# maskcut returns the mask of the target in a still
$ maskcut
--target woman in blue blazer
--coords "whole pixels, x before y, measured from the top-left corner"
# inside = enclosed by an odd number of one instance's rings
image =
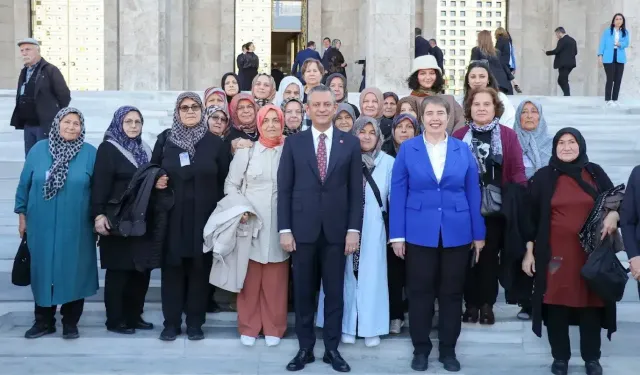
[[[616,13],[613,18],[610,27],[604,30],[600,40],[598,56],[600,64],[604,66],[606,75],[605,96],[605,100],[608,106],[617,106],[617,102],[624,70],[624,65],[627,61],[625,51],[629,46],[630,37],[629,32],[626,28],[625,17],[620,13]]]
[[[455,347],[460,333],[462,302],[466,271],[472,255],[477,259],[484,244],[485,232],[484,219],[481,214],[481,197],[477,164],[468,147],[461,141],[447,135],[446,130],[451,109],[448,103],[438,95],[425,98],[421,105],[424,134],[406,141],[401,145],[393,168],[390,197],[390,237],[395,254],[406,260],[407,293],[409,301],[410,333],[414,347],[414,355],[411,368],[419,372],[428,368],[428,359],[432,346],[429,336],[434,312],[434,301],[437,295],[439,303],[439,346],[440,360],[448,371],[459,371],[461,365],[456,358]],[[475,255],[470,252],[472,246],[476,248]]]

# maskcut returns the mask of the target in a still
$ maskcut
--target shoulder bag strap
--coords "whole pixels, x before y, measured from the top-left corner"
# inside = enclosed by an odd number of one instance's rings
[[[380,192],[378,187],[371,175],[371,173],[367,168],[363,166],[363,174],[366,179],[367,182],[371,188],[380,207],[382,211],[386,213],[386,211],[383,205]]]
[[[241,190],[242,195],[245,195],[247,187],[247,173],[250,162],[254,153],[255,145],[253,145],[249,150],[248,160],[246,165],[243,179],[242,183]]]

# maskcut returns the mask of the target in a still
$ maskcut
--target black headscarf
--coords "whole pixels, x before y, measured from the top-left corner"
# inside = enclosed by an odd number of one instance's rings
[[[562,129],[557,132],[553,139],[552,154],[549,165],[557,170],[562,174],[564,174],[576,180],[581,188],[595,199],[597,198],[598,194],[596,189],[582,178],[582,171],[589,163],[587,152],[586,141],[580,132],[574,128],[568,127]],[[565,162],[559,159],[557,155],[557,148],[560,138],[566,134],[571,134],[575,139],[579,147],[579,153],[577,158],[571,162]]]
[[[224,74],[222,78],[220,87],[224,90],[225,90],[225,82],[228,76],[233,76],[236,80],[238,84],[238,93],[242,92],[241,91],[240,82],[238,75],[232,72],[227,72],[229,73]],[[233,97],[227,95],[227,102],[230,103]]]

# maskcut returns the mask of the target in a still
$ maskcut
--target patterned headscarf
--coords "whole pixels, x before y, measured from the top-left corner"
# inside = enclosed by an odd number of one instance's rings
[[[49,135],[49,151],[53,159],[52,165],[48,171],[48,175],[43,187],[43,195],[45,200],[51,200],[64,185],[69,171],[69,162],[76,156],[83,146],[85,135],[84,117],[79,110],[71,107],[67,107],[60,110],[55,117]],[[76,114],[80,117],[81,132],[76,140],[68,141],[63,138],[60,133],[60,124],[63,118],[72,113]]]
[[[178,96],[174,110],[173,123],[169,140],[187,152],[191,160],[193,161],[195,154],[195,145],[204,137],[208,130],[208,126],[204,121],[204,111],[201,110],[200,120],[195,126],[188,127],[183,124],[180,118],[180,112],[179,107],[184,100],[188,98],[194,100],[202,109],[202,102],[199,95],[193,92],[184,92]]]
[[[383,142],[383,138],[381,130],[377,120],[374,118],[367,116],[360,116],[356,121],[352,129],[352,135],[358,136],[361,130],[366,127],[366,125],[370,124],[374,127],[377,139],[377,142],[373,150],[366,152],[362,151],[362,159],[363,163],[370,171],[374,168],[375,164],[375,160],[381,150]]]
[[[104,140],[115,142],[121,147],[132,155],[137,168],[149,162],[150,157],[143,145],[141,137],[142,131],[134,138],[130,138],[124,131],[124,120],[127,114],[133,111],[137,112],[140,116],[142,124],[144,124],[144,120],[141,113],[136,107],[130,106],[122,106],[115,112],[112,120],[104,135]]]
[[[491,123],[483,126],[476,125],[474,121],[468,121],[467,124],[470,127],[463,138],[463,142],[467,144],[472,153],[475,157],[478,168],[480,174],[484,174],[486,171],[486,166],[482,163],[480,163],[480,156],[476,147],[474,147],[473,136],[473,131],[481,133],[491,132],[491,137],[490,152],[494,157],[494,161],[502,165],[503,156],[501,130],[498,117],[495,117]]]
[[[392,132],[394,132],[397,127],[403,120],[408,119],[411,123],[414,128],[416,137],[417,135],[421,134],[421,127],[417,119],[412,114],[408,113],[405,112],[397,115],[394,117],[392,125]]]
[[[276,96],[276,86],[275,81],[273,77],[264,73],[262,73],[255,76],[252,82],[251,91],[253,97],[256,103],[261,107],[267,104],[271,104]],[[270,80],[271,90],[267,98],[261,99],[257,98],[256,93],[255,87],[257,82],[260,77],[266,77]]]
[[[302,84],[298,78],[294,76],[288,76],[283,78],[281,82],[275,98],[275,104],[282,107],[285,101],[284,94],[287,88],[292,84],[298,85],[299,91],[299,97],[297,98],[302,104],[304,93],[304,88]]]
[[[258,106],[252,96],[248,94],[244,93],[240,93],[235,95],[230,103],[229,110],[233,126],[238,130],[242,131],[246,133],[255,133],[257,130],[257,118]],[[238,105],[241,100],[246,100],[253,104],[255,114],[254,119],[251,123],[245,124],[241,123],[237,113],[237,109]]]
[[[535,172],[543,167],[548,165],[552,152],[552,146],[553,138],[549,133],[547,123],[543,116],[542,107],[540,103],[529,100],[527,100],[520,103],[517,109],[514,127],[516,133],[525,155],[530,159],[534,167],[525,167],[525,173],[527,178],[531,178]],[[526,103],[531,103],[537,108],[539,115],[539,122],[537,128],[531,131],[522,128],[521,119],[522,112]]]
[[[356,120],[355,112],[352,105],[348,103],[340,103],[337,109],[333,119],[334,123],[334,125],[336,121],[341,112],[347,112],[351,117],[354,124]]]
[[[228,111],[224,108],[217,106],[213,105],[208,107],[207,107],[205,111],[205,123],[208,129],[209,127],[209,119],[217,112],[222,112],[227,118],[227,122],[226,126],[223,130],[221,137],[223,139],[227,136],[230,130],[230,122],[231,120]]]
[[[338,78],[342,80],[344,93],[343,94],[343,98],[339,100],[336,101],[339,103],[347,103],[348,101],[348,96],[347,81],[345,76],[339,73],[333,73],[327,77],[325,85],[329,88],[333,79]]]
[[[284,140],[283,132],[283,128],[286,127],[284,123],[284,117],[282,112],[279,108],[272,104],[267,104],[259,110],[257,115],[258,119],[259,142],[264,146],[268,148],[273,148],[283,144]],[[263,136],[262,131],[262,126],[267,114],[271,110],[275,111],[278,118],[281,126],[281,130],[279,133],[279,137],[274,139],[269,139]]]
[[[304,112],[304,105],[301,100],[300,100],[296,98],[289,98],[282,102],[281,107],[281,109],[283,113],[284,114],[286,107],[290,102],[295,102],[299,104],[302,110],[301,121],[300,125],[295,129],[291,129],[287,126],[285,122],[283,130],[283,135],[287,136],[298,133],[298,132],[302,130],[302,125],[304,122],[305,113]]]
[[[205,106],[209,97],[214,94],[218,95],[219,97],[223,99],[224,105],[224,109],[228,111],[228,102],[226,93],[223,89],[215,87],[211,87],[204,91],[204,98],[203,102]]]
[[[375,95],[378,101],[378,110],[374,117],[374,118],[379,119],[382,117],[383,109],[383,103],[384,101],[382,92],[378,88],[374,87],[368,87],[363,90],[360,94],[360,100],[359,102],[361,113],[364,113],[364,109],[363,106],[366,95],[371,93]],[[364,117],[364,114],[360,115]]]

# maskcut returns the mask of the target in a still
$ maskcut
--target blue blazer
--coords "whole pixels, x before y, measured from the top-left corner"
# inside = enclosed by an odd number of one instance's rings
[[[599,56],[602,56],[603,63],[613,63],[614,48],[615,38],[615,33],[611,34],[611,30],[608,26],[603,32],[600,41],[598,53]],[[626,30],[626,35],[623,37],[621,33],[619,40],[620,46],[618,47],[617,60],[618,63],[627,63],[625,48],[629,47],[630,38],[630,34],[629,30]]]
[[[442,177],[438,183],[429,159],[423,136],[419,136],[404,142],[401,146],[393,168],[390,197],[390,239],[404,238],[407,243],[427,247],[438,247],[441,235],[443,247],[455,247],[469,244],[474,240],[485,240],[484,218],[481,214],[481,197],[477,164],[468,147],[464,142],[449,136],[447,143],[446,161]]]
[[[278,231],[290,229],[297,243],[314,243],[319,240],[320,232],[324,233],[325,240],[332,244],[344,244],[348,229],[361,231],[363,219],[363,184],[362,161],[359,139],[334,127],[330,154],[324,183],[321,182],[314,145],[312,130],[300,132],[287,138],[284,144],[277,174],[277,221]]]
[[[321,61],[320,54],[315,50],[309,48],[305,48],[305,49],[298,52],[295,59],[294,63],[292,67],[292,73],[290,73],[300,79],[301,77],[301,72],[298,71],[302,66],[305,61],[310,58],[313,58]]]

